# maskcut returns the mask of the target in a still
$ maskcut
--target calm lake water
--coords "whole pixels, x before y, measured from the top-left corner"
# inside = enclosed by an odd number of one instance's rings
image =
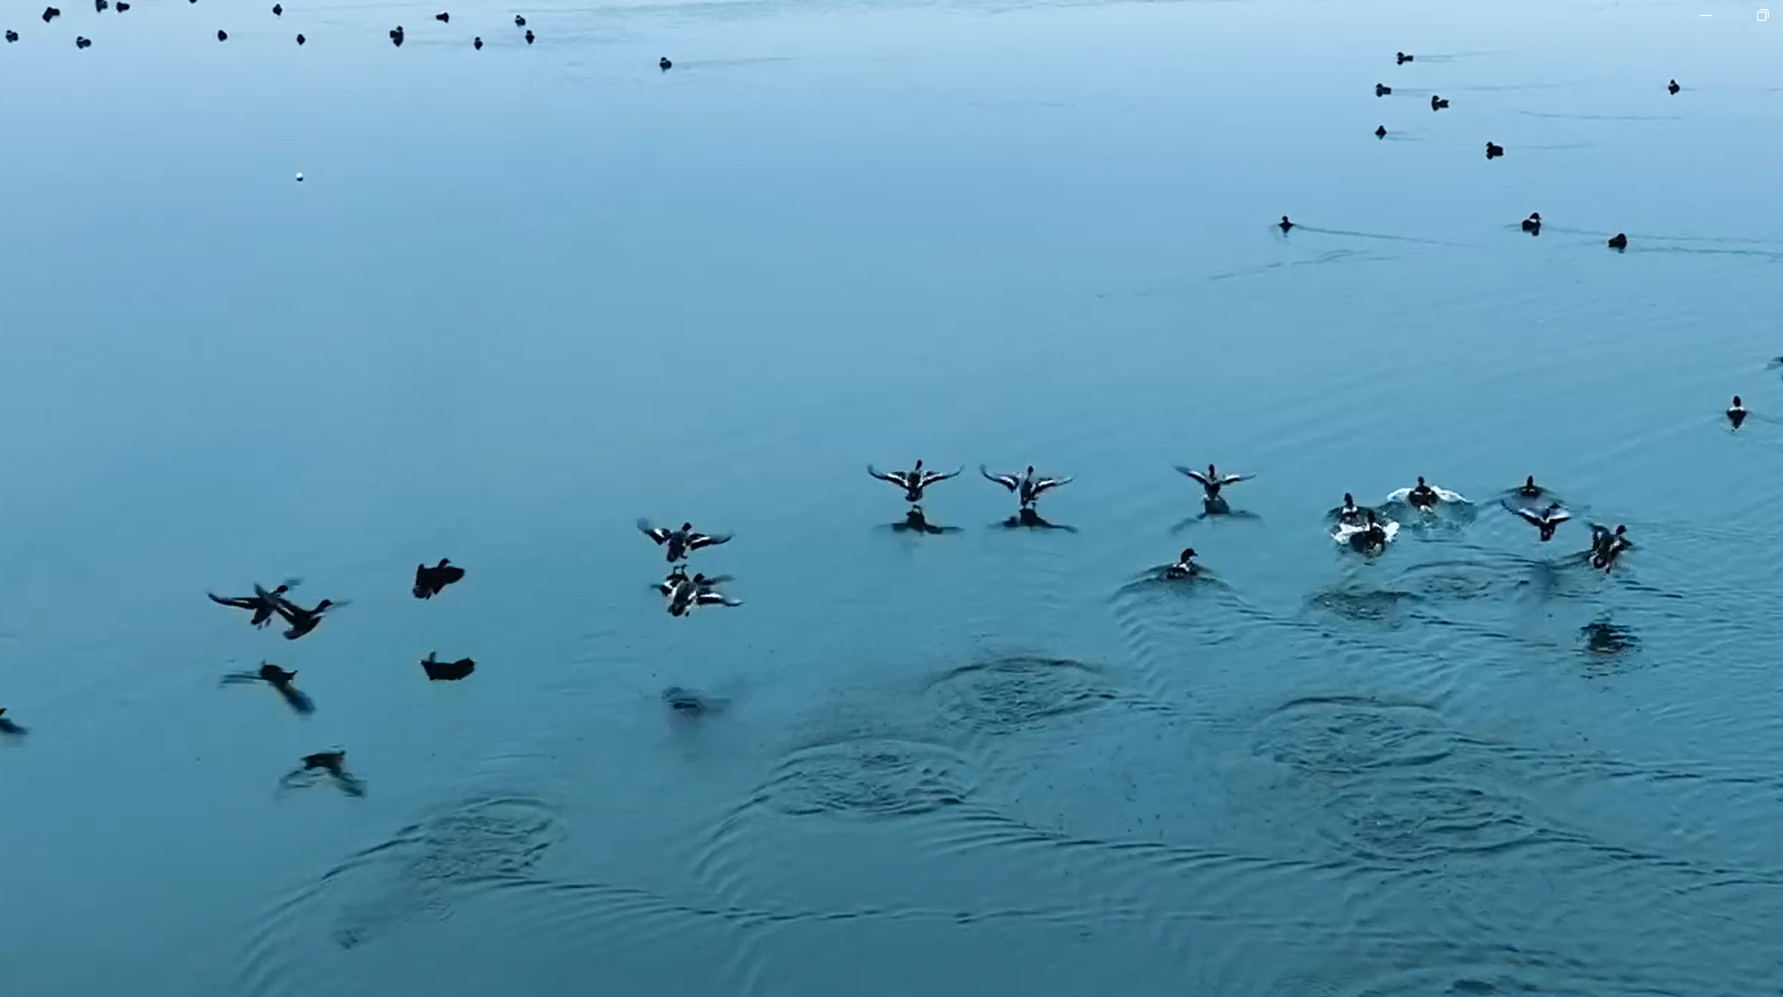
[[[0,960],[12,995],[985,995],[1741,995],[1783,992],[1783,694],[1777,676],[1783,385],[1777,374],[1783,27],[1733,3],[1068,3],[718,2],[529,6],[530,48],[505,7],[404,5],[140,1],[125,15],[72,0],[52,25],[14,3],[0,50],[0,427],[0,706],[29,733],[0,740]],[[1472,498],[1471,514],[1413,522],[1372,561],[1331,543],[1324,514],[1346,490],[1371,503],[1420,475]],[[746,605],[671,619],[650,587],[666,564],[631,525],[639,515],[737,535],[693,559]],[[300,599],[352,602],[295,643],[203,598],[295,575]],[[978,464],[1076,476],[1040,507],[1072,532],[1003,529],[1014,500],[975,475]],[[942,537],[893,532],[905,503],[863,466],[968,468],[924,499]],[[1532,473],[1578,513],[1545,546],[1498,498]],[[278,787],[300,755],[339,745],[368,795]],[[295,669],[317,712],[298,717],[267,687],[218,682],[265,659]],[[1199,492],[1174,463],[1258,474],[1227,492],[1238,516],[1198,519]],[[1608,576],[1579,564],[1589,521],[1628,524],[1637,546]],[[470,576],[428,603],[408,595],[414,564],[448,556]],[[1218,578],[1179,586],[1142,580],[1189,544]],[[415,662],[431,651],[480,663],[463,683],[427,683]],[[703,715],[668,708],[670,686],[709,697]],[[1735,434],[1720,415],[1736,392],[1756,414]]]

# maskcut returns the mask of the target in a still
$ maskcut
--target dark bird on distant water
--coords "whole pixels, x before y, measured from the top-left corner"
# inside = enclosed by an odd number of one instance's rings
[[[1345,492],[1343,498],[1343,503],[1330,513],[1340,524],[1361,525],[1370,509],[1358,506],[1355,502],[1351,493]]]
[[[1020,503],[1020,508],[1025,510],[1034,505],[1042,494],[1050,489],[1070,483],[1073,479],[1069,477],[1049,477],[1037,476],[1033,466],[1028,466],[1022,475],[1007,473],[991,473],[986,466],[981,464],[981,475],[987,479],[1003,486],[1018,496]]]
[[[96,12],[104,12],[109,6],[108,0],[94,0]]]
[[[322,621],[324,614],[331,608],[342,604],[324,598],[311,609],[304,609],[284,598],[278,597],[277,612],[291,625],[282,635],[289,640],[295,640],[313,631]]]
[[[514,25],[523,27],[527,24],[526,19],[522,16],[516,15],[514,19]]]
[[[1432,110],[1434,111],[1450,107],[1450,100],[1433,94],[1430,101]]]
[[[1504,148],[1492,142],[1488,141],[1485,147],[1485,153],[1488,160],[1499,157],[1504,155]]]
[[[283,9],[281,4],[275,4],[271,9],[273,14],[276,16],[282,16]]]
[[[228,36],[226,32],[222,30],[218,30],[216,34],[219,42],[227,41]]]
[[[1285,233],[1289,231],[1294,227],[1294,223],[1291,222],[1288,216],[1284,215],[1276,225]]]
[[[443,588],[459,581],[465,576],[465,570],[450,564],[449,559],[442,558],[436,566],[418,565],[412,590],[414,596],[419,599],[428,599],[440,593]]]
[[[6,712],[5,708],[0,708],[0,734],[15,736],[19,736],[27,733],[26,729],[16,724],[3,716]]]
[[[1404,63],[1414,61],[1415,56],[1402,52],[1396,52],[1396,64],[1403,65]]]
[[[353,796],[364,796],[364,783],[344,768],[344,750],[335,749],[303,756],[298,767],[281,779],[281,786],[292,787],[306,785],[325,775],[331,778],[341,790]]]
[[[742,602],[719,593],[715,587],[731,580],[729,576],[707,576],[700,572],[688,578],[684,566],[677,565],[657,588],[668,600],[667,610],[671,616],[684,617],[695,607],[707,605],[740,606]]]
[[[912,469],[908,471],[878,472],[870,463],[867,467],[870,476],[893,484],[905,490],[905,497],[907,501],[914,503],[921,501],[925,488],[935,483],[955,477],[963,471],[963,467],[953,472],[937,472],[930,470],[925,471],[922,460],[918,459]]]
[[[251,610],[253,614],[251,622],[254,627],[264,627],[278,611],[279,602],[292,585],[288,582],[269,591],[256,584],[254,586],[254,595],[241,597],[221,597],[207,591],[207,595],[213,602],[230,607]]]
[[[404,30],[402,26],[398,26],[387,33],[396,47],[400,47],[403,42],[405,34]]]
[[[1545,494],[1545,490],[1535,482],[1532,475],[1528,475],[1524,484],[1516,489],[1517,494],[1523,497],[1532,498],[1536,498]]]
[[[1667,88],[1669,93],[1675,95],[1682,89],[1675,79],[1672,79],[1669,83]]]
[[[1540,512],[1525,508],[1512,508],[1512,512],[1538,529],[1541,542],[1551,541],[1558,526],[1571,518],[1571,514],[1556,502],[1548,505],[1546,509]]]
[[[672,63],[666,56],[659,59],[659,69],[666,72],[666,71],[672,68]]]
[[[1607,242],[1608,247],[1617,250],[1625,250],[1628,244],[1628,240],[1626,235],[1622,233],[1618,233],[1610,238]]]
[[[1521,230],[1527,232],[1533,235],[1539,235],[1542,222],[1541,217],[1539,213],[1532,213],[1529,217],[1522,221],[1521,226]]]
[[[1731,406],[1726,410],[1726,416],[1733,428],[1738,429],[1746,419],[1748,413],[1744,406],[1741,397],[1737,395],[1733,397]]]
[[[62,12],[57,8],[51,6],[45,8],[41,16],[43,21],[47,24],[54,18],[60,16]]]
[[[1379,139],[1383,139],[1387,134],[1387,129],[1382,125],[1377,127],[1374,133]]]
[[[534,43],[535,39],[534,31],[528,29],[525,33],[524,37],[526,42],[530,45]]]
[[[485,46],[480,36],[473,39],[473,49],[480,50]]]
[[[435,14],[435,19],[443,23],[449,23],[450,19],[450,15],[449,12],[442,12],[436,15]]]
[[[13,30],[7,30],[4,35],[5,39],[8,43],[13,43],[18,41],[19,37],[18,33]]]
[[[300,33],[296,35],[296,43],[300,46],[304,45],[306,41],[305,36]]]
[[[90,47],[92,43],[91,41],[83,36],[78,36],[75,43],[78,49],[84,49]]]
[[[466,658],[448,662],[437,661],[436,653],[431,652],[428,656],[420,662],[429,681],[458,681],[470,675],[475,669],[474,659]]]
[[[1392,93],[1391,88],[1379,83],[1375,84],[1375,92],[1377,97],[1388,95]]]
[[[118,13],[122,13],[131,9],[131,4],[123,0],[118,0],[118,2],[114,4],[114,8]]]

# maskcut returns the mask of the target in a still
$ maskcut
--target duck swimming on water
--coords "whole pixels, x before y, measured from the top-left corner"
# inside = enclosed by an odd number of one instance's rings
[[[1726,412],[1726,416],[1733,429],[1738,429],[1746,419],[1748,413],[1744,406],[1740,397],[1736,395],[1732,398],[1732,403]]]
[[[1527,498],[1540,498],[1546,491],[1534,481],[1533,476],[1529,474],[1523,484],[1516,489],[1517,495]]]
[[[429,681],[458,681],[468,676],[474,671],[476,664],[473,659],[467,658],[449,662],[438,661],[436,652],[431,652],[425,659],[421,659],[420,663]]]
[[[1682,89],[1676,80],[1672,78],[1669,82],[1667,89],[1669,93],[1675,95]]]
[[[1197,552],[1192,548],[1185,548],[1180,552],[1178,561],[1164,568],[1164,577],[1168,579],[1177,580],[1193,577],[1201,572],[1201,567],[1193,563],[1193,559],[1197,556]]]
[[[1618,233],[1610,238],[1607,242],[1607,246],[1612,249],[1620,251],[1625,250],[1628,244],[1627,236],[1623,233]]]
[[[1429,485],[1421,475],[1414,487],[1400,489],[1388,495],[1388,501],[1401,500],[1421,511],[1430,512],[1439,502],[1466,502],[1465,497],[1457,493]]]
[[[1391,88],[1379,83],[1375,84],[1375,93],[1377,97],[1388,95],[1392,93]]]
[[[18,41],[19,37],[18,33],[14,30],[9,29],[4,33],[5,41],[9,43],[14,43]]]
[[[1364,509],[1362,520],[1357,523],[1340,523],[1331,534],[1333,540],[1347,544],[1360,553],[1377,553],[1383,551],[1396,535],[1400,528],[1398,523],[1390,521],[1383,523],[1373,509]]]
[[[514,24],[520,27],[524,27],[527,22],[524,16],[516,15],[514,19]]]
[[[444,587],[462,580],[465,575],[465,569],[450,564],[449,559],[442,558],[436,566],[417,565],[412,593],[417,599],[428,599],[440,593]]]
[[[1277,226],[1285,233],[1289,231],[1294,227],[1294,223],[1290,221],[1288,216],[1284,215],[1281,218]]]
[[[1430,102],[1432,111],[1448,108],[1451,105],[1449,100],[1433,94],[1430,99]]]
[[[1592,537],[1591,562],[1594,567],[1608,572],[1622,552],[1633,545],[1626,537],[1627,529],[1625,525],[1618,525],[1613,532],[1606,528],[1597,524],[1591,524]]]
[[[91,41],[83,36],[77,36],[75,42],[77,49],[84,49],[88,48],[92,45]]]
[[[1541,217],[1539,213],[1532,213],[1529,217],[1522,221],[1521,226],[1522,231],[1530,233],[1533,235],[1539,235],[1542,223]]]
[[[665,72],[672,68],[672,63],[666,56],[659,58],[659,69]]]
[[[893,484],[905,489],[906,499],[912,503],[918,502],[922,499],[924,490],[929,485],[955,477],[963,472],[963,466],[954,472],[947,473],[924,470],[923,461],[918,459],[911,471],[878,472],[871,463],[867,467],[870,476]]]
[[[403,44],[405,33],[402,26],[398,26],[387,33],[394,46],[399,47]]]
[[[648,520],[640,518],[637,522],[638,529],[660,546],[666,546],[666,561],[673,562],[683,560],[694,550],[725,543],[733,539],[733,534],[709,535],[695,532],[690,523],[684,522],[678,530],[673,530],[652,526]]]
[[[1009,490],[1018,494],[1021,509],[1029,509],[1045,491],[1072,482],[1073,477],[1037,477],[1033,465],[1028,466],[1022,475],[989,472],[987,467],[981,464],[981,473],[986,479],[1004,486]]]
[[[62,11],[52,6],[45,8],[41,16],[44,23],[48,24],[53,18],[61,16]]]
[[[1374,133],[1378,139],[1384,139],[1387,134],[1387,129],[1382,125],[1377,127]]]
[[[1511,508],[1512,512],[1538,529],[1540,541],[1545,542],[1550,541],[1559,525],[1571,518],[1571,514],[1556,502],[1551,502],[1544,511],[1538,512],[1525,508]]]
[[[1396,52],[1396,65],[1402,65],[1408,62],[1414,61],[1415,56],[1402,52]]]
[[[1488,160],[1504,156],[1504,148],[1488,140],[1485,147],[1485,155]]]
[[[473,48],[480,51],[485,46],[479,35],[473,39]]]
[[[1352,493],[1345,492],[1343,496],[1343,504],[1330,512],[1339,524],[1358,525],[1365,524],[1367,515],[1374,510],[1359,506],[1354,502]]]

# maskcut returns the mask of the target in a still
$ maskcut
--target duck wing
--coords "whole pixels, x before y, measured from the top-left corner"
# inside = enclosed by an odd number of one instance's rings
[[[921,479],[921,484],[925,487],[934,483],[956,477],[963,472],[963,464],[960,468],[953,472],[948,473],[936,472],[925,472]]]
[[[1253,474],[1229,474],[1224,476],[1220,482],[1222,486],[1242,482],[1253,478],[1257,475]]]
[[[1013,493],[1019,488],[1021,479],[1017,475],[1000,473],[992,474],[985,465],[981,464],[980,468],[982,476],[991,481],[1000,484]]]
[[[721,605],[734,607],[742,605],[742,601],[724,595],[715,591],[702,591],[695,596],[693,600],[697,605]]]
[[[1546,518],[1549,523],[1557,524],[1572,519],[1571,513],[1564,509],[1556,509],[1552,513],[1547,514]]]
[[[1538,527],[1544,525],[1544,518],[1541,514],[1525,508],[1519,507],[1513,507],[1509,510],[1527,522]]]
[[[1050,489],[1070,483],[1074,479],[1068,475],[1064,477],[1049,477],[1037,479],[1032,486],[1031,495],[1037,496]]]
[[[687,539],[687,546],[689,550],[694,550],[709,546],[719,545],[728,542],[733,538],[734,534],[729,533],[717,535],[708,535],[700,533],[690,533]]]
[[[208,599],[218,604],[235,608],[255,610],[263,606],[263,600],[255,597],[221,597],[213,593],[207,592]]]
[[[662,545],[667,541],[671,534],[669,530],[651,525],[648,519],[641,518],[636,521],[637,528],[658,545]]]
[[[1175,465],[1175,469],[1184,475],[1189,477],[1206,487],[1212,486],[1213,482],[1203,473],[1197,470],[1181,465]]]
[[[871,477],[894,484],[900,487],[908,487],[907,476],[905,472],[878,472],[873,465],[869,464],[866,469]]]

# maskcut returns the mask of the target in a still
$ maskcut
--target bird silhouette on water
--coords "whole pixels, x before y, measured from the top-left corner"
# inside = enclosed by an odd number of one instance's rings
[[[442,558],[437,565],[429,566],[420,563],[417,567],[412,592],[417,599],[428,599],[438,594],[447,586],[462,580],[465,575],[465,570],[450,563],[448,559]]]
[[[18,41],[19,37],[18,33],[14,30],[9,29],[4,33],[5,40],[9,43],[14,43]]]
[[[1287,233],[1294,227],[1294,223],[1290,221],[1289,216],[1283,215],[1277,225],[1277,226],[1283,233]]]
[[[1512,508],[1512,512],[1538,529],[1540,541],[1546,542],[1552,539],[1558,526],[1572,517],[1558,502],[1553,502],[1540,512],[1525,508]]]
[[[921,501],[926,487],[957,476],[963,471],[963,467],[953,472],[940,472],[924,469],[923,461],[919,458],[910,471],[878,472],[871,463],[866,467],[871,477],[893,484],[905,490],[905,499],[913,504]]]
[[[338,788],[349,795],[357,797],[365,794],[365,783],[349,772],[344,766],[345,750],[336,749],[303,756],[298,767],[281,779],[281,788],[296,788],[313,784],[324,777],[330,778]]]
[[[435,19],[443,23],[449,23],[450,19],[450,15],[449,12],[442,12],[435,15]]]
[[[514,19],[514,24],[520,27],[524,27],[527,23],[526,19],[520,15],[516,15]]]
[[[296,35],[296,45],[302,46],[305,44],[306,40],[305,36],[300,33]]]
[[[1726,412],[1726,416],[1733,429],[1738,429],[1743,423],[1747,417],[1748,413],[1743,404],[1741,397],[1736,394]]]
[[[1451,105],[1449,100],[1433,94],[1430,99],[1430,104],[1433,111],[1447,108]]]
[[[1485,146],[1485,155],[1488,160],[1504,156],[1504,148],[1488,140]]]
[[[1539,235],[1542,223],[1541,217],[1539,213],[1532,213],[1529,217],[1522,221],[1521,226],[1521,230],[1532,235]]]
[[[1608,248],[1619,251],[1625,250],[1628,245],[1628,237],[1623,233],[1617,233],[1607,241]]]
[[[1671,79],[1667,87],[1668,92],[1674,95],[1680,92],[1681,88],[1676,79]]]
[[[216,33],[217,39],[220,43],[225,41],[229,38],[225,30],[218,30]]]
[[[1383,84],[1377,83],[1375,86],[1375,93],[1377,97],[1389,95],[1392,93],[1391,88]]]
[[[400,48],[406,35],[402,26],[397,26],[388,33],[393,45]]]
[[[75,42],[77,49],[84,49],[90,47],[92,43],[91,41],[83,36],[78,36]]]
[[[263,662],[257,671],[231,673],[224,676],[222,680],[223,684],[264,683],[271,685],[294,711],[301,715],[307,715],[314,712],[314,705],[310,697],[294,686],[293,682],[297,674],[296,670],[286,670],[274,664]]]
[[[466,658],[448,662],[439,661],[435,652],[431,652],[425,659],[421,659],[420,663],[429,681],[458,681],[468,676],[475,670],[476,664],[473,659]]]
[[[473,48],[480,51],[484,46],[483,40],[479,36],[474,38],[473,43]]]
[[[1384,139],[1388,132],[1384,125],[1382,125],[1377,127],[1374,133],[1378,139]]]
[[[118,2],[114,4],[113,8],[117,13],[122,13],[130,10],[132,5],[124,0],[118,0]]]
[[[524,34],[524,38],[527,44],[532,45],[535,40],[535,36],[532,30],[528,29]]]
[[[281,4],[276,4],[270,9],[275,16],[282,16],[283,9]]]
[[[108,0],[94,0],[94,3],[96,12],[104,12],[109,6]]]
[[[47,24],[53,19],[60,16],[62,12],[57,8],[51,6],[45,8],[41,16],[43,21]]]
[[[4,716],[6,712],[6,708],[0,708],[0,734],[12,736],[21,736],[28,732],[25,728],[20,726]]]
[[[659,58],[659,69],[665,72],[672,68],[672,63],[666,56]]]

